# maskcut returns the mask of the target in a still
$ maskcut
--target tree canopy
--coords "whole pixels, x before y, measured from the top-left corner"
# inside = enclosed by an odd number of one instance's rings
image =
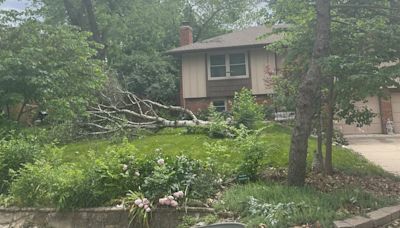
[[[101,88],[105,78],[102,62],[93,58],[97,53],[95,48],[99,45],[88,40],[90,34],[86,32],[77,32],[76,28],[66,25],[50,26],[31,18],[19,19],[20,15],[10,15],[9,11],[6,15],[2,14],[2,23],[0,29],[0,100],[1,107],[8,109],[13,105],[23,104],[17,118],[18,120],[24,111],[24,106],[28,104],[38,104],[41,108],[52,110],[52,115],[61,118],[70,117],[80,113],[85,109],[87,103],[94,98],[95,93]]]
[[[327,154],[326,164],[328,173],[332,173],[331,158],[331,153],[334,117],[343,118],[348,124],[355,123],[360,125],[369,124],[374,115],[367,108],[358,108],[355,104],[366,99],[371,96],[384,96],[384,88],[397,85],[396,80],[400,74],[400,65],[398,61],[400,57],[400,50],[398,45],[400,34],[400,27],[398,15],[398,1],[379,1],[375,0],[361,1],[356,0],[343,2],[338,0],[332,0],[329,12],[331,16],[331,21],[328,55],[318,60],[321,70],[318,74],[321,79],[310,83],[320,86],[320,95],[315,95],[315,104],[319,104],[318,99],[327,104],[328,126],[326,130],[327,136]],[[270,48],[287,50],[286,66],[284,72],[288,78],[298,83],[299,78],[303,83],[312,64],[312,51],[318,38],[317,19],[316,1],[298,1],[278,0],[270,2],[270,23],[286,23],[291,25],[285,32],[287,38],[275,44]],[[313,114],[321,107],[313,106],[307,109],[314,109]],[[302,95],[299,90],[297,104]],[[311,123],[301,126],[308,129]],[[292,135],[299,140],[298,135]]]

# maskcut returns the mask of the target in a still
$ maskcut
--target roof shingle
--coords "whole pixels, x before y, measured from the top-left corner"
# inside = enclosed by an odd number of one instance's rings
[[[166,52],[169,54],[175,54],[187,52],[203,51],[205,50],[225,48],[234,47],[253,46],[266,45],[277,41],[282,39],[282,35],[274,34],[264,37],[260,38],[261,36],[272,32],[272,29],[279,28],[283,28],[288,26],[285,25],[275,25],[277,26],[270,27],[262,26],[252,27],[222,35],[180,47],[172,49]]]

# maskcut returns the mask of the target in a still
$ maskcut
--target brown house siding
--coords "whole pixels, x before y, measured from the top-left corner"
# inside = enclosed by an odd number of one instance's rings
[[[247,78],[243,79],[236,79],[216,80],[208,80],[206,90],[207,88],[207,97],[222,97],[233,96],[236,91],[238,91],[244,87],[247,88],[251,89],[251,82],[250,78]]]

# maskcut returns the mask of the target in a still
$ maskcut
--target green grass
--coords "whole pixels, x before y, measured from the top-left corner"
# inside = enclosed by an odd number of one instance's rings
[[[207,135],[199,134],[185,134],[185,129],[166,129],[153,135],[149,135],[129,141],[138,149],[138,154],[149,154],[160,153],[166,156],[174,156],[184,154],[195,159],[203,160],[210,159],[216,162],[218,166],[228,172],[232,171],[241,162],[243,155],[236,152],[232,139],[211,139]],[[265,158],[263,162],[264,166],[287,167],[288,163],[288,153],[290,145],[290,129],[276,124],[269,124],[260,137],[264,143],[267,156]],[[333,154],[334,167],[349,174],[360,175],[376,175],[385,176],[389,175],[381,168],[373,164],[361,156],[350,151],[339,147],[334,147]],[[63,158],[65,161],[72,162],[82,160],[88,150],[93,150],[99,153],[106,150],[108,146],[116,144],[112,142],[104,140],[90,140],[88,141],[82,141],[65,145]],[[316,148],[316,139],[309,139],[309,145],[308,168],[312,162],[312,153]],[[210,152],[205,144],[215,144],[225,147],[217,151]],[[154,152],[159,148],[162,152]]]
[[[394,200],[387,198],[376,198],[371,195],[356,189],[344,189],[329,193],[322,193],[308,187],[300,188],[275,184],[255,183],[254,184],[240,185],[234,186],[230,188],[224,193],[222,198],[214,207],[220,211],[230,211],[240,215],[242,221],[252,227],[258,227],[257,225],[261,223],[267,224],[270,227],[288,227],[296,225],[309,224],[313,224],[318,221],[324,227],[331,227],[334,220],[346,218],[354,214],[363,214],[370,210],[379,208],[395,202]],[[281,214],[288,210],[276,208],[276,210],[270,211],[268,214],[275,217],[280,222],[277,224],[271,224],[271,219],[266,216],[259,213],[252,213],[255,207],[250,207],[249,202],[250,197],[254,197],[261,204],[269,204],[276,205],[279,203],[286,204],[292,202],[301,206],[286,215]]]

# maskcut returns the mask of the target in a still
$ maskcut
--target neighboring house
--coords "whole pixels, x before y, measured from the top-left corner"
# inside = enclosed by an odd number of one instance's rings
[[[265,50],[265,46],[279,40],[281,36],[275,34],[264,36],[273,30],[264,26],[251,27],[240,31],[236,31],[198,42],[193,43],[192,28],[187,24],[183,24],[180,28],[180,47],[171,50],[166,53],[179,57],[181,61],[181,82],[180,95],[181,105],[195,112],[206,109],[211,103],[219,110],[227,110],[235,92],[244,87],[249,88],[256,97],[258,102],[268,102],[273,92],[272,76],[278,74],[283,62],[283,57],[274,52]],[[393,121],[395,133],[400,133],[400,91],[395,89],[388,89],[389,99],[370,97],[365,105],[378,114],[373,120],[371,125],[360,128],[354,125],[347,125],[343,123],[336,123],[336,127],[346,134],[375,134],[386,133],[386,126],[387,120]]]

